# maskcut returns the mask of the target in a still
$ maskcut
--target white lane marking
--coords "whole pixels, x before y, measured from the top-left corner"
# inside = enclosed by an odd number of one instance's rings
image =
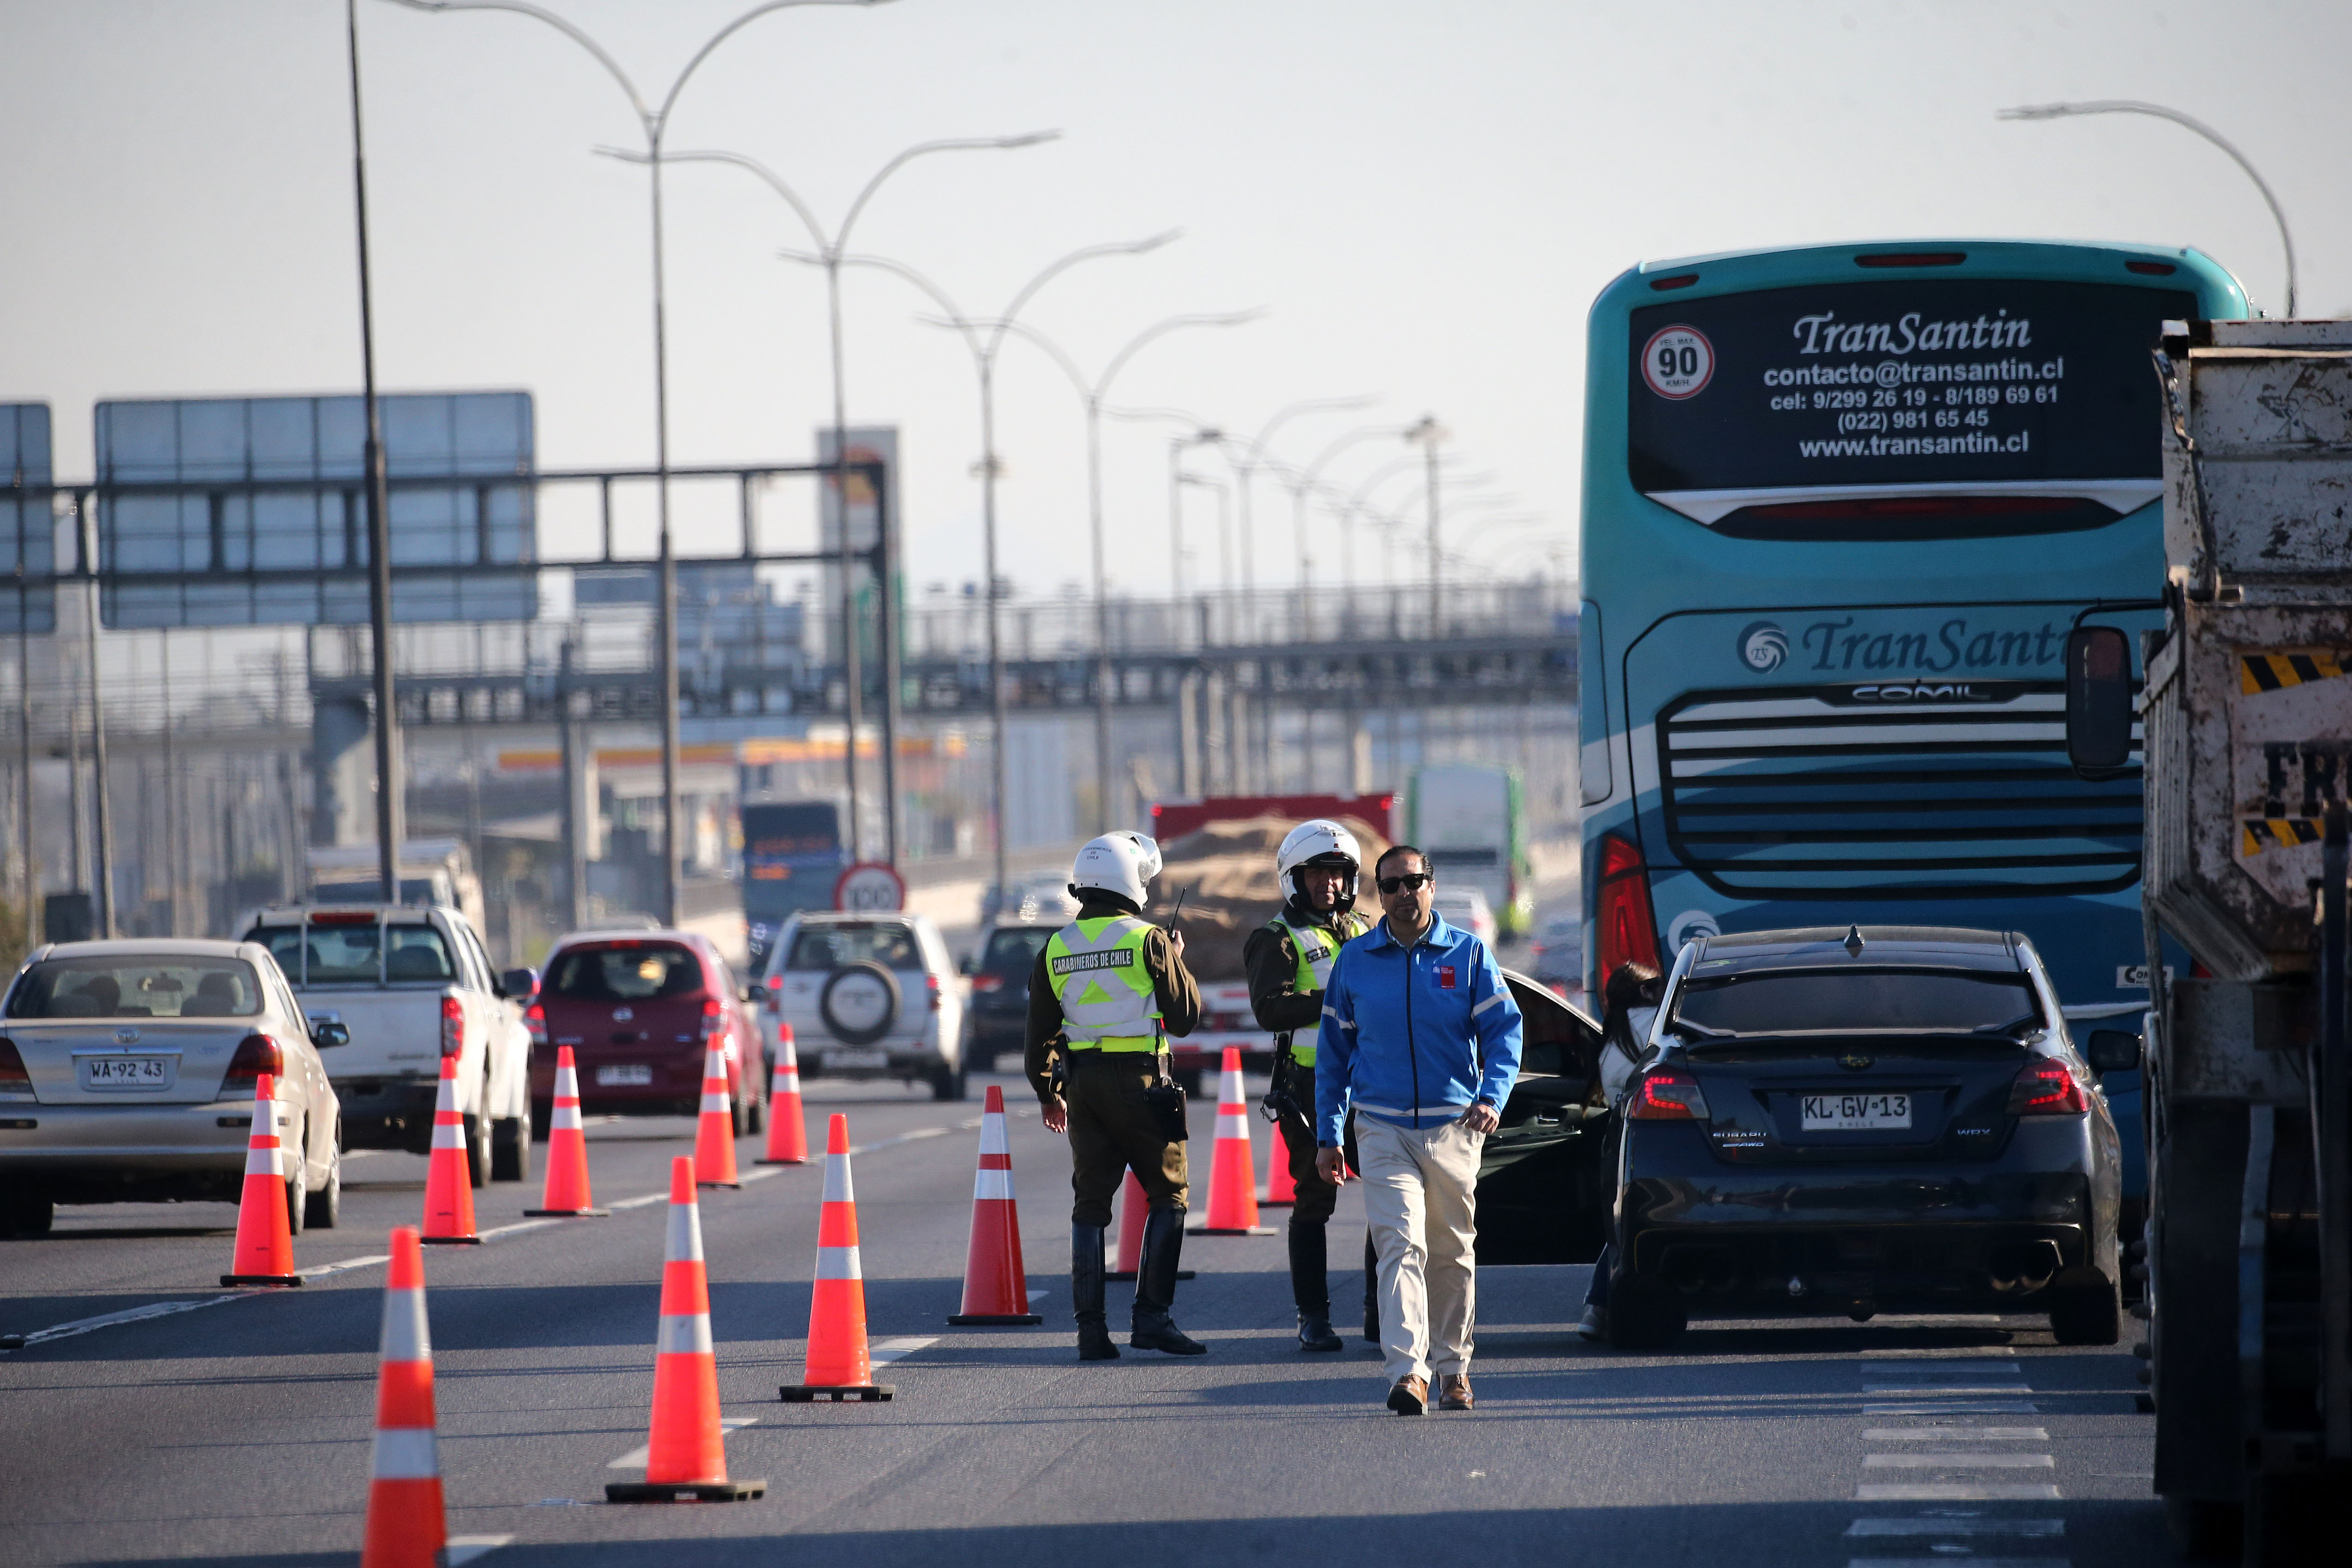
[[[1866,1428],[1862,1437],[1866,1441],[1920,1439],[1986,1440],[2048,1440],[2046,1430],[2039,1427],[1974,1427],[1956,1425]]]
[[[983,1118],[974,1118],[956,1124],[958,1130],[977,1130],[983,1125]]]
[[[86,1319],[77,1320],[25,1334],[22,1339],[26,1346],[72,1337],[106,1327],[205,1309],[244,1299],[249,1292],[241,1292],[206,1297],[194,1300],[157,1302]]]
[[[2061,1494],[2057,1485],[2047,1483],[1863,1483],[1856,1486],[1855,1500],[1915,1501],[1958,1501],[2059,1500]]]
[[[853,1156],[916,1141],[944,1135],[953,1129],[946,1126],[934,1125],[917,1128],[903,1134],[867,1144],[852,1145],[848,1152]]]
[[[769,1166],[756,1169],[741,1175],[739,1185],[748,1185],[774,1177],[782,1173],[782,1167],[775,1166]]]
[[[2023,1375],[2023,1369],[2021,1363],[2011,1361],[1950,1359],[1952,1360],[1910,1362],[1888,1360],[1874,1362],[1866,1370],[1865,1375],[1877,1376],[1942,1378],[1978,1375]]]
[[[2049,1454],[1988,1452],[1970,1453],[1954,1452],[1910,1452],[1865,1455],[1864,1464],[1867,1469],[2054,1469],[2054,1458]]]
[[[1859,1354],[1865,1359],[1908,1360],[1937,1361],[1997,1356],[2013,1356],[2017,1354],[2013,1346],[1988,1346],[1949,1351],[1924,1351],[1906,1349],[1864,1349]],[[1880,1322],[1895,1321],[1883,1316],[1873,1321]]]
[[[2029,1400],[1949,1400],[1932,1403],[1873,1403],[1864,1405],[1862,1414],[1866,1416],[1935,1416],[1963,1414],[2032,1415],[2040,1413],[2038,1405]]]
[[[885,1364],[898,1361],[938,1343],[940,1336],[902,1336],[885,1339],[875,1343],[869,1349],[869,1360],[876,1364]]]
[[[450,1536],[446,1538],[443,1561],[446,1568],[457,1568],[509,1543],[513,1540],[513,1534],[480,1534]]]
[[[2032,1538],[2058,1538],[2065,1534],[2063,1519],[1987,1518],[1973,1511],[1945,1511],[1936,1513],[1897,1518],[1857,1518],[1844,1532],[1847,1537],[1991,1536],[2012,1535]]]
[[[341,1272],[388,1262],[390,1255],[371,1255],[345,1260],[338,1262],[298,1270],[296,1273],[306,1279],[320,1279]]]
[[[562,1225],[564,1220],[551,1218],[528,1220],[510,1224],[478,1232],[479,1239],[485,1242],[501,1237]]]
[[[646,1468],[649,1456],[649,1444],[634,1448],[608,1463],[607,1468],[617,1469],[642,1469]],[[757,1424],[759,1416],[722,1417],[719,1423],[723,1437],[739,1428]]]
[[[1876,1395],[1896,1394],[1921,1396],[2007,1396],[2034,1391],[2013,1385],[2007,1385],[1980,1383],[1944,1384],[1906,1381],[1888,1382],[1873,1380],[1864,1383],[1862,1393]]]
[[[2071,1568],[2071,1559],[2050,1557],[1978,1557],[1971,1555],[1964,1560],[1974,1568]],[[1918,1568],[1919,1564],[1943,1559],[1897,1558],[1851,1558],[1847,1568]]]
[[[633,1209],[667,1201],[669,1196],[667,1191],[659,1191],[610,1203],[607,1207],[615,1211]]]

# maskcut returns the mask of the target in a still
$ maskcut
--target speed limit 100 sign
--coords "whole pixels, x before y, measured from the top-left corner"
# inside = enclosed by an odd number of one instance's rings
[[[846,867],[837,878],[833,900],[837,910],[852,912],[879,912],[897,911],[904,908],[906,889],[900,874],[887,862],[864,862]]]
[[[1710,341],[1695,328],[1680,325],[1667,327],[1654,333],[1644,346],[1642,356],[1642,372],[1651,392],[1669,401],[1681,401],[1696,396],[1709,383],[1714,369],[1714,351]]]

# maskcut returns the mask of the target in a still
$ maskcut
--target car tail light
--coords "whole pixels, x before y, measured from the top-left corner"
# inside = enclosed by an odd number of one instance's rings
[[[781,974],[771,974],[766,977],[763,995],[763,1004],[770,1012],[780,1013],[782,1009],[781,996],[782,982]]]
[[[1002,989],[1004,984],[1003,977],[996,975],[982,974],[972,977],[972,989],[976,992],[993,993]]]
[[[1621,965],[1638,962],[1654,969],[1661,967],[1654,912],[1642,852],[1630,840],[1612,832],[1601,837],[1596,904],[1598,980],[1603,988]]]
[[[1629,1102],[1625,1114],[1630,1119],[1654,1120],[1708,1120],[1711,1115],[1702,1090],[1693,1074],[1676,1069],[1658,1068],[1643,1076]]]
[[[462,1053],[464,1039],[464,1012],[462,1001],[455,995],[445,995],[442,999],[441,1056],[455,1057]]]
[[[942,995],[940,980],[937,975],[926,974],[925,977],[928,990],[929,1010],[932,1012],[940,1011],[942,1005]]]
[[[534,1045],[546,1045],[549,1038],[544,1003],[534,999],[524,1010],[524,1019],[531,1040]]]
[[[708,998],[703,1004],[701,1034],[706,1041],[716,1039],[725,1031],[724,1006],[715,998]]]
[[[254,1033],[247,1036],[240,1042],[225,1074],[223,1089],[252,1088],[261,1072],[281,1077],[284,1072],[284,1053],[278,1041],[267,1034]]]
[[[2048,1059],[2037,1059],[2028,1063],[2013,1082],[2007,1108],[2011,1115],[2052,1115],[2086,1113],[2089,1108],[2082,1087],[2066,1063]]]
[[[24,1092],[31,1089],[29,1074],[17,1050],[11,1040],[0,1039],[0,1092]]]

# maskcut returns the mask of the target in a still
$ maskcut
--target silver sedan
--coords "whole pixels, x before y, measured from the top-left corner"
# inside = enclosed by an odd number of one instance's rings
[[[339,1022],[310,1025],[268,948],[250,942],[142,939],[45,945],[24,962],[0,1005],[0,1235],[38,1235],[50,1229],[56,1204],[197,1200],[239,1202],[258,1074],[272,1075],[286,1170],[290,1228],[335,1225],[341,1198],[339,1103],[317,1051],[347,1040]]]

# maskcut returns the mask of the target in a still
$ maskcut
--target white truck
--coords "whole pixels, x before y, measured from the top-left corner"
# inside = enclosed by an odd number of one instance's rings
[[[473,1183],[529,1178],[532,1139],[530,1071],[532,1040],[521,1011],[534,986],[530,970],[496,971],[472,924],[457,909],[434,905],[371,904],[268,905],[241,921],[238,939],[264,944],[274,954],[311,1020],[340,1022],[351,1038],[327,1062],[341,1103],[345,1147],[429,1151],[442,1059],[456,1057],[458,1107],[464,1116]]]
[[[1442,886],[1473,886],[1483,892],[1502,936],[1515,938],[1526,933],[1533,915],[1533,880],[1521,788],[1516,774],[1501,767],[1459,764],[1421,768],[1410,779],[1402,810],[1399,841],[1422,846]]]
[[[2347,1019],[2347,788],[2352,770],[2352,321],[2244,320],[2168,324],[2157,361],[2167,402],[2164,629],[2143,634],[2144,861],[2142,896],[2150,993],[2144,1102],[2150,1177],[2142,1259],[2146,1406],[2155,1415],[2154,1486],[2190,1556],[2242,1554],[2248,1564],[2317,1562],[2340,1550],[2352,1511],[2352,1020]],[[2093,612],[2066,644],[2068,749],[2076,769],[2112,779],[2136,767],[2133,648]],[[2194,966],[2166,967],[2159,932],[2184,946]]]
[[[467,841],[454,837],[408,838],[402,845],[398,869],[400,902],[446,906],[461,912],[478,932],[486,927],[487,915],[481,884]],[[383,898],[379,850],[373,843],[314,847],[308,852],[312,902],[350,904]]]

